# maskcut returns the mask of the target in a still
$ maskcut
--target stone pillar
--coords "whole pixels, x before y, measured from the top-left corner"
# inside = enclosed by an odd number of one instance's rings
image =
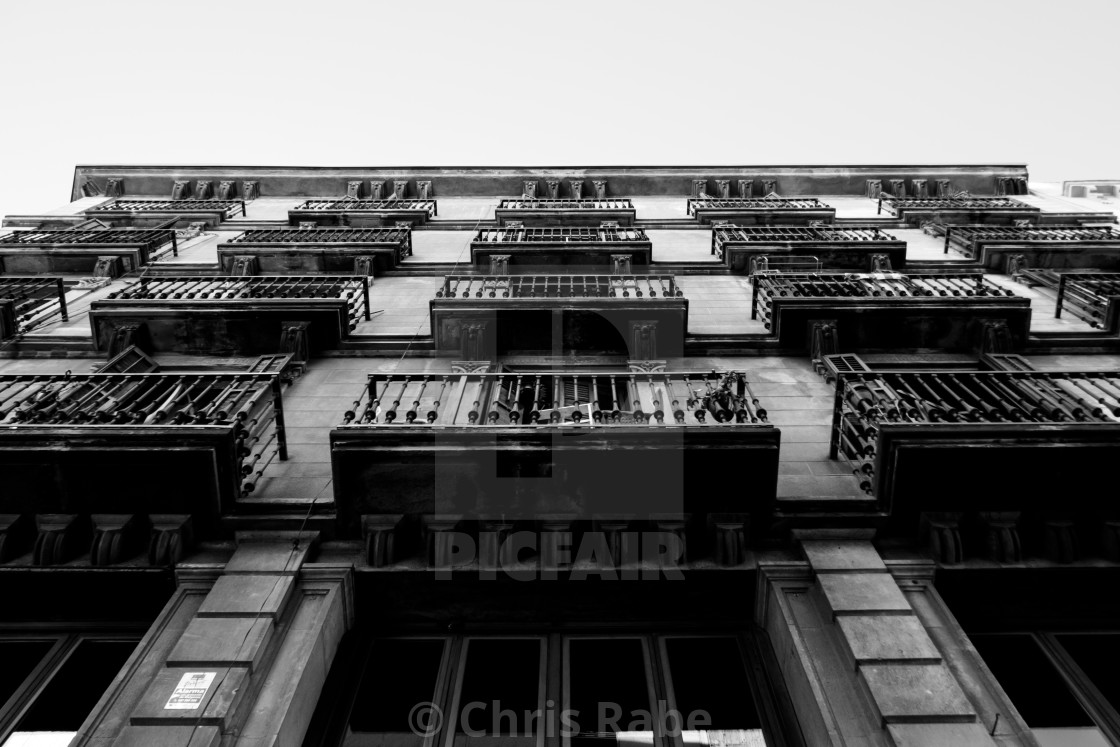
[[[807,744],[923,744],[995,745],[971,700],[914,609],[902,587],[869,540],[855,538],[811,539],[801,541],[807,564],[778,563],[761,565],[756,621],[769,632]]]
[[[268,533],[242,540],[226,565],[201,565],[179,569],[179,587],[116,680],[83,725],[71,745],[97,747],[209,747],[220,744],[301,744],[341,637],[352,624],[353,608],[352,568],[315,567],[305,563],[314,534]]]

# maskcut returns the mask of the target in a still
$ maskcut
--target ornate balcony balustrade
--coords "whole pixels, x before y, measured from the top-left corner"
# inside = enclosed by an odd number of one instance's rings
[[[256,354],[286,352],[306,361],[308,354],[337,346],[361,321],[370,319],[368,279],[354,276],[147,276],[91,305],[90,321],[96,346],[112,355],[133,344],[148,352],[173,352],[203,354]]]
[[[160,199],[120,198],[83,211],[86,216],[109,221],[115,226],[126,225],[137,227],[151,227],[173,221],[175,226],[184,227],[189,223],[202,222],[213,228],[224,221],[247,213],[244,200],[198,199]]]
[[[412,253],[411,229],[407,227],[358,229],[336,228],[249,230],[218,246],[219,263],[225,272],[250,274],[263,273],[268,274],[349,273],[364,275],[391,270]]]
[[[922,198],[895,197],[884,195],[879,198],[877,212],[881,214],[884,208],[894,217],[916,224],[931,220],[947,223],[1010,224],[1014,221],[1030,220],[1036,221],[1041,213],[1040,208],[1006,197],[956,197]]]
[[[295,226],[309,222],[319,226],[377,227],[405,221],[413,225],[427,222],[438,214],[436,199],[387,199],[379,200],[357,199],[310,199],[289,211],[289,224]]]
[[[555,199],[507,198],[501,200],[495,210],[495,217],[501,227],[511,221],[519,221],[532,226],[597,226],[604,221],[612,221],[625,226],[633,225],[637,213],[631,200],[626,198],[582,199]]]
[[[1120,274],[1112,273],[1060,273],[1059,278],[1055,318],[1060,318],[1063,310],[1067,310],[1093,327],[1114,331],[1120,330]]]
[[[1013,274],[1025,268],[1061,269],[1078,268],[1120,269],[1120,235],[1109,227],[1057,226],[997,226],[954,225],[945,227],[945,253],[954,245],[966,255],[990,269],[1004,271]]]
[[[902,348],[925,348],[943,350],[967,350],[987,344],[983,337],[991,335],[1014,348],[1025,343],[1030,321],[1030,300],[985,280],[982,273],[906,275],[895,273],[847,274],[758,274],[753,275],[752,319],[758,319],[785,345],[812,349],[815,360],[825,354],[843,351]]]
[[[828,268],[869,271],[885,257],[890,267],[900,269],[905,265],[906,243],[876,227],[794,226],[743,226],[735,224],[713,225],[711,253],[719,258],[729,267],[740,272],[754,272],[761,257],[775,259],[793,256],[817,258]]]
[[[538,227],[509,226],[479,230],[471,244],[472,263],[479,269],[494,271],[517,271],[526,268],[562,265],[591,267],[608,266],[627,263],[631,266],[645,266],[652,262],[652,243],[644,230],[639,228],[610,226],[590,227]]]
[[[812,222],[822,222],[831,223],[835,218],[835,209],[815,198],[785,198],[775,197],[753,198],[724,198],[699,197],[688,199],[687,214],[694,216],[700,223],[710,223],[717,220],[728,220],[740,225],[806,224]]]
[[[5,340],[30,330],[39,323],[57,312],[64,322],[69,320],[63,282],[62,278],[32,277],[20,278],[0,277],[0,340]]]
[[[233,511],[237,499],[253,491],[269,463],[287,458],[280,385],[275,374],[152,374],[0,375],[0,467],[5,475],[5,488],[0,493],[0,513],[119,514],[191,514],[206,522]]]
[[[1120,374],[1084,372],[994,371],[865,372],[839,372],[831,441],[831,456],[849,459],[864,490],[875,496],[894,521],[916,522],[918,512],[1032,511],[1100,514],[1112,511],[1110,487],[1116,459],[1120,458]]]
[[[766,410],[752,392],[746,373],[636,372],[599,370],[575,372],[373,374],[331,435],[336,494],[344,527],[354,525],[361,514],[421,514],[436,511],[528,517],[564,512],[585,516],[608,513],[633,517],[655,513],[724,511],[747,512],[772,504],[776,487],[778,431],[766,422]],[[708,470],[726,470],[731,458],[743,481],[723,492],[705,486]]]
[[[681,354],[687,322],[688,301],[672,275],[494,275],[488,276],[448,276],[430,304],[431,326],[437,350],[471,360],[486,360],[515,351],[543,353],[601,352],[623,354],[632,359],[650,359]]]
[[[115,229],[19,230],[0,237],[0,270],[6,273],[41,273],[60,272],[93,274],[98,271],[110,276],[139,269],[167,250],[177,256],[177,241],[175,231],[163,229]]]

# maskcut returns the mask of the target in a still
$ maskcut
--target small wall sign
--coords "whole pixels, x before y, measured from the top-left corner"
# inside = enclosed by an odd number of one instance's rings
[[[166,704],[163,710],[189,710],[199,708],[203,701],[215,677],[216,672],[188,672],[183,675]]]

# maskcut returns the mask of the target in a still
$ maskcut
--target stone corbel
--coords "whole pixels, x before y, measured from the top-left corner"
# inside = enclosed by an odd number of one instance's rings
[[[417,186],[417,195],[418,199],[425,199],[423,200],[431,199],[434,195],[434,193],[432,181],[428,180],[419,180],[416,182]]]
[[[1120,562],[1120,519],[1104,519],[1101,526],[1101,539],[1102,553],[1105,558],[1113,562]]]
[[[906,188],[904,179],[890,179],[889,184],[890,192],[893,197],[900,198],[907,196]]]
[[[217,195],[220,200],[232,200],[236,198],[236,182],[231,180],[224,180],[219,182]]]
[[[192,541],[193,529],[190,515],[172,514],[154,514],[149,517],[151,528],[147,555],[149,565],[153,567],[174,567],[184,556]]]
[[[130,557],[139,550],[137,538],[141,531],[142,522],[135,514],[92,514],[91,519],[93,535],[90,547],[90,564],[94,567],[105,567],[117,564]]]
[[[661,360],[632,360],[628,361],[628,371],[636,373],[651,373],[664,372],[667,367],[667,361],[663,359]]]
[[[925,179],[912,179],[911,181],[913,196],[919,198],[929,198],[928,189],[928,181]]]
[[[878,179],[866,179],[865,193],[868,198],[877,199],[879,198],[882,192],[882,180]]]
[[[990,560],[1001,563],[1019,563],[1022,559],[1022,548],[1018,528],[1020,512],[981,512],[979,517],[986,530],[986,544],[987,554]]]
[[[980,337],[978,349],[980,354],[1005,354],[1014,352],[1014,346],[1012,336],[1006,320],[990,320],[981,320],[979,333]]]
[[[560,181],[556,179],[548,179],[545,184],[547,193],[549,199],[559,199],[560,195]]]
[[[393,180],[393,193],[397,199],[403,200],[407,198],[408,188],[408,180]]]
[[[105,195],[111,197],[120,197],[124,195],[124,189],[123,178],[110,177],[106,180],[106,184],[104,192]]]
[[[231,275],[238,276],[254,276],[259,274],[259,263],[258,258],[254,255],[235,255],[232,260]]]
[[[87,532],[87,523],[74,514],[41,514],[36,516],[36,525],[37,533],[33,550],[33,565],[40,567],[44,567],[62,564],[72,559],[84,551]]]
[[[715,182],[717,188],[716,192],[717,196],[723,199],[727,199],[731,197],[730,190],[730,180],[723,179],[721,180],[716,179]]]
[[[135,346],[139,347],[138,342],[141,335],[142,323],[123,323],[114,325],[109,336],[107,348],[107,355],[109,359],[115,357],[130,347]]]
[[[936,561],[943,564],[960,564],[964,558],[964,551],[960,527],[962,514],[958,512],[926,513],[922,517],[928,536],[928,546],[931,554]]]
[[[1028,266],[1025,254],[1012,254],[1007,257],[1005,273],[1009,276],[1014,277],[1021,274]]]
[[[746,560],[747,538],[749,527],[749,514],[741,513],[713,513],[708,516],[709,531],[712,539],[714,560],[722,567],[734,567],[742,564]]]
[[[82,197],[87,197],[102,196],[104,193],[94,180],[88,178],[83,181],[81,188]]]
[[[299,221],[298,226],[298,230],[313,230],[317,228],[317,223],[314,221]]]
[[[190,182],[187,180],[174,180],[171,195],[171,200],[179,200],[190,199],[192,195]]]
[[[213,196],[213,187],[211,182],[207,180],[197,180],[195,187],[195,199],[211,199]]]
[[[606,199],[608,196],[608,184],[607,180],[593,180],[592,184],[594,192],[594,197],[597,199]]]
[[[658,322],[654,320],[630,320],[629,325],[629,337],[630,341],[629,358],[636,360],[649,360],[657,357],[657,330]]]
[[[632,254],[610,254],[612,266],[611,275],[628,275],[632,274]]]
[[[489,274],[494,275],[505,276],[509,274],[509,262],[511,255],[491,255],[489,265]]]
[[[282,355],[291,354],[293,363],[306,363],[309,358],[309,332],[310,322],[304,321],[282,321],[281,326],[281,336],[278,353]]]
[[[876,253],[870,255],[870,264],[871,272],[891,272],[892,268],[889,254]]]
[[[243,200],[252,200],[260,197],[260,185],[258,180],[247,180],[241,182],[241,195]]]
[[[620,568],[629,563],[637,562],[640,557],[640,547],[638,537],[639,533],[629,531],[630,519],[625,517],[604,516],[596,519],[594,526],[603,536],[609,557],[600,559],[599,568]]]
[[[582,199],[583,195],[584,181],[581,179],[569,179],[569,185],[570,193],[572,199]],[[598,186],[596,186],[596,192],[598,197]],[[599,184],[599,182],[594,182],[595,186]],[[605,190],[605,182],[602,183]]]
[[[384,192],[385,182],[381,180],[370,180],[370,196],[372,200],[379,200],[384,199]]]
[[[113,255],[102,255],[97,258],[93,271],[93,277],[100,277],[115,278],[120,277],[123,273],[121,257]]]
[[[540,569],[559,570],[570,568],[573,560],[572,550],[573,546],[573,516],[552,516],[540,518]]]
[[[777,181],[772,179],[762,180],[762,189],[763,193],[766,197],[777,196]]]
[[[1071,563],[1079,559],[1079,546],[1076,523],[1072,519],[1061,517],[1046,517],[1043,522],[1043,544],[1045,557],[1052,562],[1066,564]]]
[[[423,529],[428,562],[430,568],[447,570],[451,569],[454,552],[455,531],[462,517],[455,515],[426,515],[423,520]]]
[[[479,373],[488,373],[491,366],[491,361],[478,361],[456,360],[451,362],[452,373],[464,374]]]
[[[403,514],[375,514],[362,516],[362,532],[365,544],[365,551],[366,561],[370,567],[379,568],[391,565],[398,561],[398,540],[400,527],[403,520]]]
[[[363,255],[354,258],[354,275],[364,277],[373,277],[375,273],[375,260],[373,256],[367,255]]]
[[[528,199],[536,199],[539,184],[538,180],[533,180],[523,180],[523,186],[522,197]]]
[[[479,548],[479,567],[488,569],[511,568],[518,560],[515,555],[516,549],[506,542],[513,528],[513,522],[502,518],[490,519],[484,518],[480,521]]]
[[[740,179],[738,182],[738,196],[741,198],[750,198],[753,194],[753,179]]]
[[[362,195],[363,181],[359,180],[354,180],[347,183],[346,196],[347,199],[354,199],[356,200],[361,199]]]
[[[691,193],[692,197],[707,197],[707,179],[693,179]]]
[[[810,320],[809,325],[810,353],[811,361],[819,374],[824,374],[823,360],[825,356],[839,353],[838,333],[836,320]]]
[[[687,527],[691,516],[686,513],[679,514],[654,514],[649,517],[659,532],[674,536],[678,541],[681,554],[675,560],[682,564],[687,562],[689,558],[687,540]]]
[[[936,187],[936,196],[939,198],[947,198],[951,197],[953,193],[950,179],[939,179],[935,181]]]

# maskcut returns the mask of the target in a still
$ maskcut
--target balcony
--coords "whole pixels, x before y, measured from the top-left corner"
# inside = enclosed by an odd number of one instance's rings
[[[288,211],[289,225],[296,226],[309,222],[319,226],[350,226],[362,228],[386,226],[403,222],[412,225],[426,223],[438,214],[436,200],[422,199],[386,199],[382,200],[354,199],[311,199]]]
[[[1113,515],[1114,467],[1120,455],[1120,376],[1114,373],[1010,371],[869,372],[863,370],[838,374],[831,445],[832,456],[849,459],[865,490],[874,496],[893,524],[912,533],[918,530],[919,512],[1051,512],[1062,515]]]
[[[1059,319],[1064,309],[1093,327],[1113,332],[1120,332],[1120,274],[1087,272],[1085,273],[1061,273],[1059,277],[1055,316]]]
[[[626,198],[582,199],[551,199],[514,198],[501,200],[495,211],[495,217],[500,227],[512,221],[518,221],[527,226],[598,226],[604,221],[611,221],[623,226],[633,225],[636,218],[636,210],[631,200]]]
[[[18,230],[0,237],[0,271],[7,273],[41,274],[46,273],[78,273],[88,275],[94,274],[101,260],[107,257],[110,264],[115,264],[114,258],[119,258],[119,272],[131,272],[149,264],[155,257],[169,249],[173,254],[177,254],[176,236],[174,230],[144,229],[73,229],[69,230]]]
[[[233,217],[246,214],[245,202],[241,200],[197,199],[144,199],[122,198],[88,209],[83,213],[88,217],[108,221],[115,227],[125,226],[140,227],[165,227],[169,225],[184,228],[191,223],[205,223],[207,227],[212,228]]]
[[[771,260],[787,261],[792,257],[807,257],[829,268],[862,271],[874,270],[879,256],[885,256],[893,268],[900,269],[906,265],[906,243],[875,227],[795,226],[766,227],[731,225],[717,225],[713,227],[711,253],[719,258],[734,271],[753,273],[764,256],[768,264]]]
[[[1030,323],[1030,300],[987,282],[981,273],[905,275],[894,273],[866,274],[753,274],[752,319],[760,319],[771,334],[778,338],[783,348],[810,349],[818,345],[813,336],[827,334],[831,347],[841,351],[920,349],[943,351],[968,351],[980,346],[987,322],[1004,327],[1012,346],[1020,349],[1026,341]]]
[[[319,273],[371,275],[391,270],[412,253],[411,229],[402,227],[373,229],[287,229],[249,230],[218,246],[218,260],[223,272],[234,274],[239,270],[249,274],[308,274]]]
[[[1045,227],[1023,226],[1008,227],[963,225],[945,226],[945,252],[953,245],[986,268],[1011,274],[1024,268],[1062,269],[1079,268],[1120,269],[1120,235],[1109,227],[1051,226]]]
[[[815,198],[783,198],[775,197],[753,198],[721,198],[699,197],[688,199],[687,214],[693,216],[699,223],[711,223],[718,220],[731,221],[739,225],[804,225],[813,222],[833,223],[836,210]]]
[[[0,468],[5,476],[0,496],[0,514],[186,514],[205,524],[235,510],[238,498],[251,493],[267,466],[276,459],[287,459],[279,381],[275,375],[231,374],[126,374],[0,375]]]
[[[652,243],[644,230],[636,228],[605,227],[541,228],[507,227],[479,230],[471,244],[472,263],[480,270],[493,272],[499,269],[517,269],[559,266],[611,267],[617,262],[629,261],[631,266],[648,266],[652,261]]]
[[[549,515],[648,517],[655,514],[726,512],[757,514],[761,522],[773,503],[776,489],[779,432],[766,421],[766,413],[740,373],[631,372],[601,370],[585,372],[555,372],[432,374],[373,374],[331,435],[334,488],[343,531],[356,532],[361,515],[453,513],[466,516],[503,515],[511,520]],[[715,491],[712,475],[734,476]]]
[[[1028,220],[1036,222],[1041,214],[1041,209],[1007,197],[963,197],[917,198],[893,197],[885,195],[879,198],[878,213],[886,208],[889,214],[900,220],[916,225],[929,221],[936,221],[949,224],[977,224],[1010,225],[1017,221]]]
[[[160,276],[143,278],[91,305],[89,316],[96,348],[113,354],[133,344],[148,352],[167,352],[208,355],[258,355],[285,350],[304,360],[310,354],[337,347],[361,321],[370,319],[368,279],[351,276],[246,276],[224,277],[188,276]]]
[[[0,341],[7,340],[31,330],[40,323],[56,313],[60,314],[63,322],[69,321],[63,278],[28,277],[24,278],[0,278]]]
[[[556,355],[599,353],[624,355],[630,359],[647,359],[682,355],[689,303],[671,275],[506,275],[502,276],[448,276],[430,304],[432,332],[437,350],[469,360],[489,360],[512,353]]]

